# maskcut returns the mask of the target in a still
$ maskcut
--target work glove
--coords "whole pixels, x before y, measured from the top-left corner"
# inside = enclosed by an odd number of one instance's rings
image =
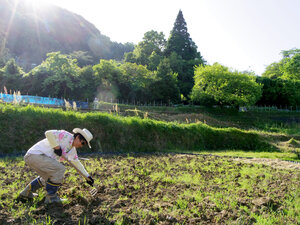
[[[93,178],[90,176],[88,176],[89,180],[85,181],[91,186],[93,186],[94,182]]]
[[[60,148],[58,149],[54,149],[54,153],[59,156],[62,156],[62,149]]]

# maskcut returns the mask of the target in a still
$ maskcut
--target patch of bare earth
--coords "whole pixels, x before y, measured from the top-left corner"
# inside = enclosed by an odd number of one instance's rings
[[[300,170],[300,163],[293,162],[280,160],[278,159],[259,158],[250,158],[252,159],[246,158],[248,159],[242,158],[235,158],[232,160],[240,161],[246,163],[250,163],[263,164],[278,169],[291,169]]]
[[[242,171],[256,171],[253,162],[239,162],[246,159],[236,159],[206,155],[164,154],[151,154],[128,156],[110,156],[94,157],[84,163],[86,167],[95,180],[98,193],[94,196],[90,196],[88,192],[90,188],[75,172],[68,169],[65,175],[65,181],[59,191],[59,196],[68,198],[69,202],[64,204],[44,205],[45,190],[39,190],[40,198],[36,199],[31,203],[13,202],[13,193],[20,191],[24,186],[20,184],[16,188],[10,184],[20,182],[20,178],[28,182],[37,175],[26,166],[12,162],[5,167],[0,167],[0,188],[5,191],[0,197],[1,202],[0,207],[0,224],[33,224],[33,220],[38,224],[44,224],[50,218],[52,223],[57,225],[86,224],[182,224],[254,224],[256,220],[252,213],[263,216],[271,216],[275,213],[282,217],[277,224],[297,224],[297,217],[283,213],[291,207],[285,203],[287,198],[294,198],[295,188],[299,187],[299,172],[292,170],[279,170],[268,167],[262,168],[258,174],[254,173],[246,174]],[[23,208],[22,213],[12,213]],[[276,164],[281,164],[289,162],[279,162]],[[268,160],[273,163],[277,160]],[[264,174],[273,174],[268,177]],[[300,165],[289,163],[294,166]]]

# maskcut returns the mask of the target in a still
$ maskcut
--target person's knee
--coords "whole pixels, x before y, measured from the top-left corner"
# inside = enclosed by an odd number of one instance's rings
[[[64,174],[66,170],[66,168],[61,164],[60,163],[61,167],[60,165],[58,172],[57,170],[57,175],[62,182],[64,175]],[[60,181],[59,183],[61,183]]]
[[[66,169],[61,163],[60,165],[57,169],[55,173],[50,179],[51,182],[58,183],[62,183],[64,175]]]
[[[59,171],[63,174],[64,174],[66,170],[65,165],[64,167],[61,163],[60,166],[60,167]]]
[[[26,164],[30,166],[32,162],[31,158],[33,158],[31,156],[33,155],[26,155],[25,154],[24,159],[25,164]]]

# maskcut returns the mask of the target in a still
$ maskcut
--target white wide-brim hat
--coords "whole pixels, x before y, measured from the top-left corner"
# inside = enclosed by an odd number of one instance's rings
[[[89,147],[90,149],[91,147],[90,142],[93,138],[93,136],[90,131],[85,128],[83,129],[78,128],[74,128],[73,131],[73,133],[76,133],[74,134],[78,133],[82,135],[85,139],[86,140]]]

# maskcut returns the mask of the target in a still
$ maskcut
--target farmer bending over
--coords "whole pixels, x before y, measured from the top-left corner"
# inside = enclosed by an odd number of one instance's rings
[[[64,160],[62,156],[63,156],[69,160],[88,178],[87,183],[92,186],[94,182],[93,178],[88,174],[84,167],[78,159],[77,153],[76,149],[82,147],[87,144],[91,149],[90,142],[94,136],[86,129],[75,128],[73,131],[74,135],[64,130],[49,130],[45,132],[46,138],[38,142],[29,149],[24,157],[25,163],[38,173],[39,176],[33,180],[26,187],[20,194],[21,199],[22,198],[32,199],[36,194],[34,193],[40,188],[46,185],[47,196],[46,194],[45,203],[59,202],[63,201],[57,196],[57,192],[63,180],[65,168],[60,162]]]

